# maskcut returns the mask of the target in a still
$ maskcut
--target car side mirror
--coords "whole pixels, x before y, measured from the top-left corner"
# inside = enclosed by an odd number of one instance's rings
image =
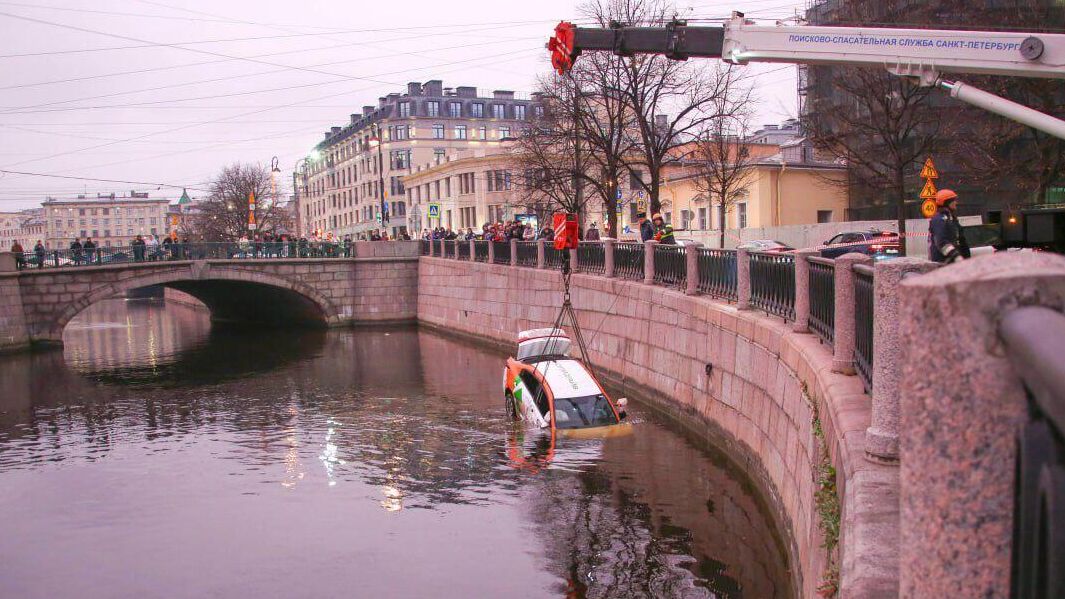
[[[826,241],[821,244],[826,246],[830,245],[830,241]]]

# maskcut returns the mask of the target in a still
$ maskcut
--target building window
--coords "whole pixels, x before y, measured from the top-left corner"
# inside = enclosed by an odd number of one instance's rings
[[[462,116],[461,111],[461,102],[450,102],[448,107],[449,109],[449,115],[453,118],[457,118]]]
[[[499,129],[499,133],[500,139],[509,138],[511,134],[510,127],[506,126],[500,126]]]
[[[438,148],[434,150],[434,155],[435,165],[439,165],[443,163],[445,158],[445,150]]]
[[[482,126],[478,127],[478,134],[481,139],[487,140],[488,138],[488,131],[487,126]]]
[[[455,138],[460,140],[464,140],[468,139],[467,130],[467,125],[455,125]]]
[[[831,210],[817,210],[817,223],[821,224],[826,223],[830,223],[834,221],[832,221],[833,211]]]
[[[524,120],[526,117],[526,105],[514,105],[514,118],[520,120]]]
[[[493,118],[501,119],[505,118],[505,105],[501,104],[492,104],[492,114]]]
[[[432,128],[433,134],[433,139],[444,139],[445,137],[444,128],[444,124],[433,124]]]
[[[482,118],[484,115],[484,103],[472,103],[471,106],[471,116],[477,118]]]
[[[747,206],[746,202],[737,203],[737,216],[738,228],[742,229],[747,227]]]
[[[409,117],[411,114],[411,103],[407,101],[398,103],[399,115],[402,118]]]
[[[410,166],[410,150],[397,150],[391,152],[391,169],[395,170],[400,169],[408,169]]]
[[[409,129],[407,125],[401,125],[390,129],[392,139],[397,140],[405,140],[409,138]]]
[[[703,230],[707,229],[707,208],[701,206],[698,210],[698,225],[699,229]]]
[[[544,115],[544,107],[539,105],[538,105],[534,107],[534,114],[536,118],[542,118]]]
[[[427,115],[431,117],[435,117],[439,116],[440,108],[440,101],[428,101],[426,105],[427,109]]]

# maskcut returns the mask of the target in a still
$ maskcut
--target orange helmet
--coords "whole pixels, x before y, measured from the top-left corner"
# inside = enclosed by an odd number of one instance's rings
[[[955,192],[949,189],[942,189],[937,192],[935,199],[936,205],[941,207],[944,206],[951,201],[956,200],[958,196]]]
[[[652,220],[664,220],[661,214],[659,213],[655,213],[652,218]]]

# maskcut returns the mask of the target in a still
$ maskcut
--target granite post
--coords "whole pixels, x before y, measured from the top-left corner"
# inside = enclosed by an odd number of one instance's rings
[[[510,266],[517,266],[518,262],[518,240],[513,238],[509,241],[510,245]]]
[[[864,254],[852,252],[834,259],[834,323],[832,371],[850,376],[856,373],[854,359],[856,333],[855,304],[854,296],[855,290],[853,265],[858,264],[872,264],[874,259]]]
[[[750,301],[751,297],[750,262],[750,258],[749,251],[745,249],[737,249],[736,253],[737,267],[737,310],[747,310],[751,309]]]
[[[899,291],[899,337],[904,341],[900,391],[900,518],[901,526],[900,597],[1009,597],[1017,433],[1028,411],[1025,391],[999,335],[999,323],[1007,313],[1020,306],[1042,306],[1061,312],[1065,304],[1065,257],[1047,253],[1001,253],[977,257],[904,281]]]
[[[874,321],[871,424],[866,433],[866,455],[877,463],[898,463],[899,421],[901,359],[904,343],[899,334],[899,288],[906,273],[923,273],[936,269],[936,264],[923,259],[911,258],[900,258],[878,262],[875,266],[874,285]]]
[[[431,257],[435,255],[435,245],[434,241],[431,237],[429,240],[429,254],[427,254]]]
[[[694,242],[685,245],[686,271],[686,286],[685,293],[688,295],[698,295],[699,277],[698,260],[699,254],[698,250],[703,247],[701,243]]]
[[[810,273],[810,264],[808,258],[821,255],[818,250],[805,249],[795,252],[795,320],[792,326],[793,331],[799,333],[809,333],[810,303],[809,299]]]
[[[644,241],[644,284],[654,284],[655,264],[654,258],[655,254],[655,248],[659,242],[652,240]]]
[[[468,240],[469,248],[468,260],[472,262],[475,261],[475,240],[473,239]]]
[[[495,247],[494,249],[495,242],[491,240],[487,241],[488,255],[486,261],[489,264],[493,264],[495,260],[494,261],[495,255]]]
[[[577,249],[569,249],[569,257],[570,267],[572,272],[579,272],[578,255]]]
[[[542,239],[538,239],[536,242],[537,244],[537,268],[542,269],[546,268],[546,260],[545,256],[546,240]]]
[[[604,276],[608,278],[613,278],[615,275],[615,257],[614,252],[616,240],[612,239],[607,239],[603,241],[604,255]]]

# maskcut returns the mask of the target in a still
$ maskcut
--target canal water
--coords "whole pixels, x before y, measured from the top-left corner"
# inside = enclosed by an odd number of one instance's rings
[[[505,354],[416,328],[299,332],[212,329],[205,312],[171,303],[112,300],[93,305],[67,325],[64,350],[0,357],[0,598],[292,597],[793,597],[785,552],[757,491],[726,457],[689,439],[679,427],[634,404],[632,434],[605,439],[558,439],[514,427],[504,419],[501,375]]]

